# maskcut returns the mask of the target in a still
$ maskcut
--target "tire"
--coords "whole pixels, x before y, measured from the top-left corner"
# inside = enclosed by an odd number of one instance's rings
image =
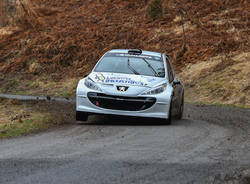
[[[182,99],[181,104],[179,108],[179,111],[176,117],[177,119],[181,120],[183,116],[184,106],[184,95],[182,95]]]
[[[169,114],[168,119],[167,119],[165,124],[167,125],[171,125],[172,123],[172,101],[169,109]]]
[[[87,121],[88,119],[88,114],[84,112],[78,111],[76,111],[76,121]]]
[[[162,121],[161,122],[166,125],[171,125],[172,123],[172,102],[171,102],[169,110],[169,114],[167,119],[161,119]]]

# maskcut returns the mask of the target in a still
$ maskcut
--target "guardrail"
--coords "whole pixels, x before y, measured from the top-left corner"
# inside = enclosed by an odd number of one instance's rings
[[[60,98],[48,96],[34,96],[24,95],[20,95],[4,94],[0,94],[0,98],[13,99],[24,101],[55,101],[62,102],[75,103],[75,99],[69,98]]]

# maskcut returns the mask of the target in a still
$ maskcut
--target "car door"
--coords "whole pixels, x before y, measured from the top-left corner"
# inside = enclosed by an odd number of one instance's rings
[[[179,80],[175,75],[173,68],[170,61],[169,57],[166,56],[167,67],[168,73],[169,82],[172,86],[174,90],[174,93],[172,99],[172,114],[175,115],[177,114],[179,110],[180,97],[181,89],[180,91],[181,86],[180,86],[181,84]]]

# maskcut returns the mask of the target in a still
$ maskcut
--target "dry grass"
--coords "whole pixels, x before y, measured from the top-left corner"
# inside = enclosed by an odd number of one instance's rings
[[[183,66],[184,63],[195,63],[223,53],[227,53],[241,49],[246,51],[249,47],[249,27],[247,22],[249,15],[249,2],[245,1],[231,0],[233,1],[221,0],[203,1],[199,3],[192,1],[169,1],[163,0],[162,5],[163,11],[161,16],[152,20],[147,17],[147,8],[150,2],[142,0],[138,1],[119,1],[114,4],[110,1],[104,2],[97,0],[90,3],[83,3],[83,1],[71,0],[66,2],[59,0],[52,1],[38,0],[31,1],[27,0],[18,5],[18,15],[15,19],[15,24],[20,27],[22,31],[0,40],[0,48],[5,48],[0,50],[0,61],[2,64],[0,71],[6,73],[23,70],[28,72],[30,62],[35,62],[40,64],[44,70],[39,73],[61,73],[65,74],[69,71],[73,70],[78,72],[69,72],[67,76],[79,76],[90,70],[97,60],[105,51],[115,48],[141,48],[147,50],[152,50],[166,52],[174,58],[178,56],[181,50],[183,44],[182,33],[178,11],[182,8],[187,37],[188,50],[178,58],[178,67]],[[159,34],[155,29],[161,30]],[[221,22],[215,25],[214,22]],[[62,74],[62,79],[66,76]]]
[[[71,123],[73,119],[72,112],[73,109],[72,106],[63,104],[54,104],[46,102],[25,102],[14,100],[0,99],[0,138],[14,137],[18,136],[25,135],[35,132],[39,132],[46,129],[68,123]],[[57,107],[60,106],[60,109]]]
[[[46,129],[51,126],[52,122],[52,117],[50,113],[40,112],[36,109],[30,108],[32,107],[28,105],[24,105],[20,102],[16,100],[6,100],[0,99],[1,103],[0,104],[0,138],[13,137],[27,134],[36,131],[38,131]]]
[[[230,104],[250,107],[250,53],[249,52],[245,53],[237,54],[231,56],[231,59],[226,60],[223,56],[219,56],[203,62],[196,64],[187,66],[180,74],[180,78],[182,78],[184,82],[186,89],[186,100],[190,102],[200,102],[213,103]]]
[[[13,33],[13,32],[12,28],[6,27],[2,27],[4,28],[0,28],[0,35],[9,35]]]
[[[186,22],[184,25],[185,31],[191,31],[196,29],[198,27],[194,24],[193,26],[191,23],[192,22]],[[182,34],[183,34],[183,29],[181,25],[176,25],[176,26],[173,30],[172,28],[173,33],[177,34],[175,35]]]
[[[58,97],[70,98],[74,98],[77,85],[80,78],[73,78],[61,79],[59,80],[53,79],[54,76],[41,75],[33,77],[31,81],[27,75],[27,79],[22,79],[22,82],[19,81],[20,77],[20,76],[16,75],[12,75],[11,77],[0,80],[0,93],[18,94],[29,95],[53,96]]]

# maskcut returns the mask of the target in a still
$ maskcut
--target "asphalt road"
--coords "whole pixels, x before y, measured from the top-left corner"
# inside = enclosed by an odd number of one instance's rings
[[[0,184],[46,184],[50,183],[65,184],[102,184],[137,183],[141,184],[166,183],[184,184],[191,183],[215,183],[221,180],[225,182],[239,181],[239,177],[246,177],[241,174],[236,176],[232,173],[243,173],[250,168],[250,109],[244,109],[224,107],[190,105],[186,104],[184,119],[179,121],[175,120],[171,126],[162,125],[153,120],[134,119],[117,117],[112,119],[106,116],[92,116],[88,122],[81,125],[77,124],[73,121],[74,105],[65,107],[58,103],[54,108],[63,109],[72,113],[72,123],[46,132],[13,139],[0,140]]]

